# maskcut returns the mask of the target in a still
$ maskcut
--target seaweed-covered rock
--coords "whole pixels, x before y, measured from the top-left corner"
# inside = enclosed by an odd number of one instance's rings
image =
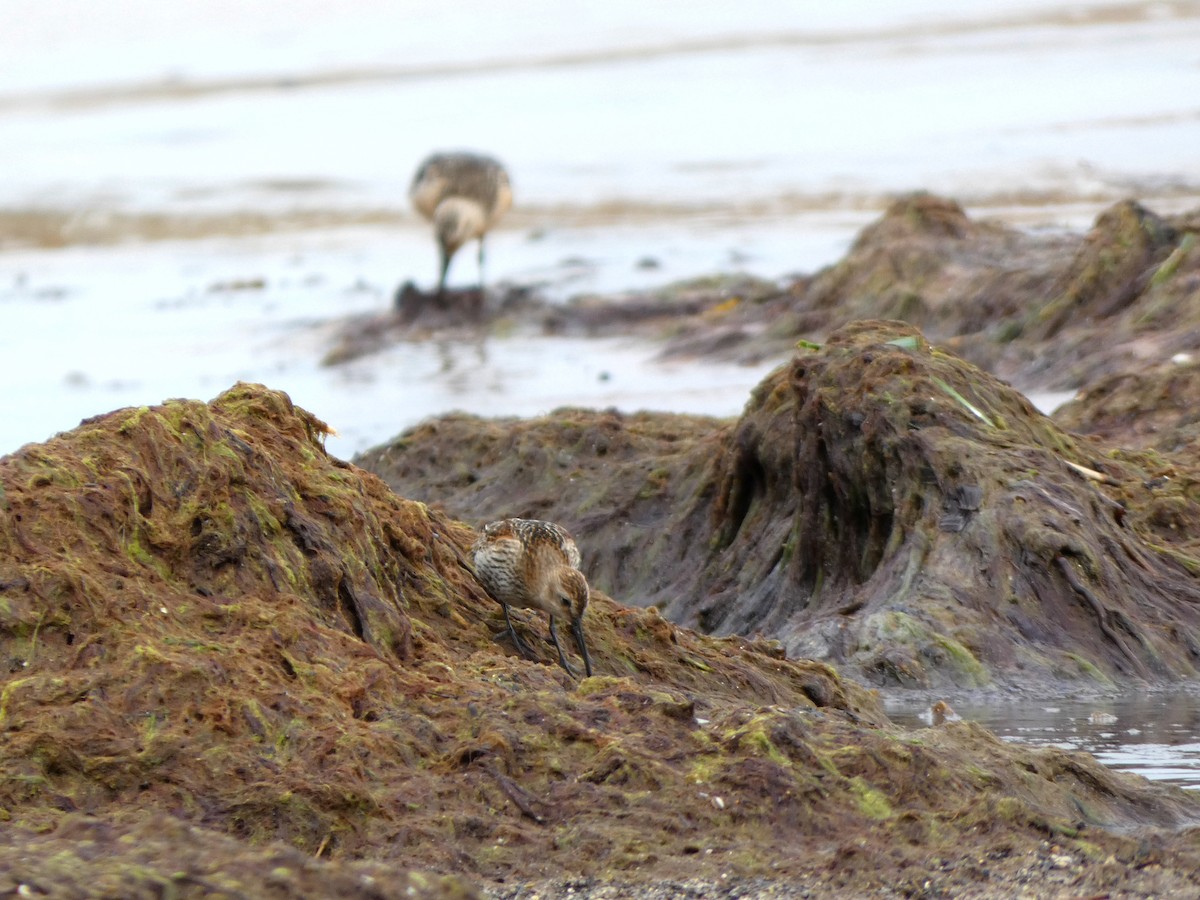
[[[1181,454],[1190,450],[1193,459],[1200,436],[1200,364],[1188,357],[1146,368],[1107,376],[1080,392],[1078,396],[1055,411],[1053,418],[1063,428],[1092,435],[1111,445],[1131,448],[1150,447],[1167,454]]]
[[[804,349],[756,388],[741,418],[734,425],[642,416],[624,422],[610,414],[567,412],[529,423],[492,423],[461,417],[429,423],[361,460],[405,494],[432,486],[448,510],[465,517],[536,513],[558,518],[577,530],[588,550],[584,566],[596,582],[627,602],[657,603],[672,620],[718,634],[761,634],[782,641],[789,653],[849,665],[880,684],[982,686],[999,680],[1033,683],[1052,677],[1106,685],[1193,677],[1200,660],[1199,506],[1187,493],[1187,479],[1156,483],[1157,462],[1134,454],[1115,454],[1063,432],[1013,389],[929,344],[911,326],[865,321],[836,332],[824,347]],[[639,447],[611,461],[578,436],[608,430],[604,446]],[[456,486],[445,479],[450,471],[470,473]]]
[[[979,332],[1005,336],[1018,328],[1028,311],[1031,297],[1047,294],[1059,275],[1062,257],[1076,242],[1070,235],[1033,235],[1005,226],[973,220],[952,200],[922,193],[897,198],[878,221],[864,229],[844,258],[816,275],[797,304],[798,313],[825,312],[824,332],[861,318],[902,320],[944,338]]]
[[[717,633],[761,631],[782,640],[795,653],[855,663],[881,680],[920,684],[946,679],[960,686],[982,686],[995,674],[1155,679],[1193,676],[1200,654],[1195,607],[1200,591],[1194,572],[1173,555],[1162,553],[1126,520],[1126,508],[1104,492],[1102,482],[1142,482],[1146,473],[1107,461],[1098,449],[1062,433],[1010,388],[925,344],[915,333],[862,322],[838,332],[820,352],[798,355],[789,368],[762,386],[735,430],[716,474],[720,490],[712,513],[719,526],[702,575],[703,598],[677,599],[666,608]]]
[[[0,891],[64,895],[471,896],[475,879],[496,884],[578,877],[635,885],[654,878],[779,884],[860,894],[900,884],[917,891],[1019,883],[1031,860],[1067,859],[1071,883],[1081,889],[1195,892],[1197,864],[1184,836],[1110,833],[1108,826],[1174,826],[1200,817],[1200,800],[1187,792],[1110,772],[1085,755],[1012,747],[970,724],[910,731],[890,726],[873,695],[820,662],[787,660],[771,641],[706,637],[672,624],[654,610],[623,607],[596,591],[586,624],[597,676],[576,683],[556,664],[536,615],[513,612],[542,657],[529,662],[500,640],[501,609],[482,593],[465,555],[475,532],[422,503],[398,498],[376,477],[325,455],[322,424],[277,392],[242,384],[208,404],[185,400],[113,413],[0,460],[0,656],[9,668],[0,691],[0,802],[8,851],[0,856]],[[993,854],[996,864],[981,874],[971,861]],[[1160,863],[1150,874],[1135,865],[1149,855]]]
[[[1155,277],[1162,278],[1159,269],[1175,249],[1180,237],[1169,224],[1134,201],[1123,201],[1104,211],[1088,234],[1049,302],[1037,310],[1031,324],[1039,337],[1052,338],[1073,322],[1093,322],[1109,319],[1125,310],[1146,291]]]
[[[1103,211],[1086,235],[1059,230],[1026,231],[972,217],[952,200],[920,193],[896,198],[877,221],[864,228],[844,257],[834,264],[773,291],[761,290],[727,302],[715,293],[699,314],[679,317],[665,341],[663,355],[715,355],[737,359],[766,359],[786,354],[797,338],[817,342],[852,321],[872,319],[899,319],[919,327],[928,338],[1024,390],[1066,390],[1088,387],[1101,378],[1159,364],[1177,354],[1200,349],[1200,215],[1161,217],[1133,201],[1122,201]]]
[[[930,339],[1025,390],[1063,390],[1088,386],[1098,378],[1200,347],[1200,265],[1194,218],[1163,219],[1134,201],[1123,201],[1102,212],[1086,236],[1057,232],[1031,233],[972,219],[955,202],[923,193],[897,199],[877,222],[864,230],[844,259],[814,276],[805,289],[794,294],[787,313],[771,327],[773,333],[817,340],[855,319],[895,318],[918,326]]]

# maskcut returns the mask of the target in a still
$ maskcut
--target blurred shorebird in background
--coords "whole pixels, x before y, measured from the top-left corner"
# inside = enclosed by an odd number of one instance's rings
[[[451,260],[462,245],[476,238],[479,242],[480,291],[483,286],[484,236],[512,205],[512,193],[508,173],[500,162],[488,156],[467,152],[439,152],[431,155],[420,166],[410,187],[410,197],[415,208],[433,224],[440,251],[440,274],[437,293],[442,295]]]
[[[574,540],[561,526],[546,521],[511,518],[487,524],[474,545],[474,559],[478,578],[488,591],[503,607],[508,633],[519,651],[527,658],[532,658],[529,649],[514,630],[509,613],[509,606],[543,610],[549,617],[549,632],[562,667],[573,677],[576,673],[566,661],[555,627],[556,617],[562,617],[569,622],[588,676],[593,675],[582,627],[582,618],[589,600],[589,587],[583,574],[579,571],[580,555]]]

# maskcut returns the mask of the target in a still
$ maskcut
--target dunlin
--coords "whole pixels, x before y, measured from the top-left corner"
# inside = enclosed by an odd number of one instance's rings
[[[945,700],[939,700],[932,705],[930,711],[930,716],[932,725],[937,726],[949,722],[961,721],[961,718]]]
[[[571,676],[576,674],[565,658],[555,627],[556,619],[562,617],[569,622],[589,677],[593,672],[583,633],[582,620],[589,598],[588,583],[579,568],[580,554],[574,541],[566,530],[554,523],[518,518],[510,518],[486,525],[474,546],[474,560],[479,579],[489,592],[503,607],[508,633],[520,652],[528,658],[533,655],[514,630],[509,613],[510,606],[543,610],[549,617],[549,632],[561,665]]]
[[[511,206],[512,193],[508,175],[503,165],[491,157],[467,152],[451,152],[431,154],[420,166],[410,187],[410,197],[417,210],[427,219],[433,222],[441,256],[438,295],[442,294],[451,260],[461,246],[474,238],[479,241],[479,269],[481,290],[483,282],[484,236]]]

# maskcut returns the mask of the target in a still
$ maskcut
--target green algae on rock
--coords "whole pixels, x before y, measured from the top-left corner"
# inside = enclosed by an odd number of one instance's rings
[[[96,417],[68,433],[0,459],[6,507],[0,519],[0,646],[9,670],[0,689],[0,804],[10,856],[0,855],[5,888],[68,893],[83,883],[131,896],[175,895],[472,896],[472,885],[449,875],[496,884],[570,876],[593,879],[763,878],[854,890],[930,881],[929,855],[966,862],[1003,847],[994,875],[1003,878],[1004,858],[1037,853],[1049,837],[1065,853],[1124,861],[1094,868],[1081,885],[1148,884],[1148,876],[1129,866],[1147,846],[1168,848],[1155,885],[1193,885],[1187,846],[1157,832],[1126,838],[1103,827],[1151,823],[1168,827],[1200,815],[1198,799],[1183,791],[1108,772],[1087,757],[1006,746],[971,725],[909,732],[889,725],[874,696],[820,662],[785,660],[773,642],[700,636],[650,610],[620,606],[597,591],[587,627],[599,676],[576,683],[557,667],[547,647],[543,664],[527,662],[494,636],[503,618],[475,581],[465,555],[475,533],[432,507],[395,496],[378,478],[324,454],[324,425],[276,391],[241,384],[207,404],[184,400]],[[516,611],[517,626],[541,646],[540,623]]]

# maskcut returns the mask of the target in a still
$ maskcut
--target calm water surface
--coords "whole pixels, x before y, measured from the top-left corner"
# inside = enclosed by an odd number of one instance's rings
[[[954,711],[966,720],[977,721],[1006,741],[1087,751],[1103,763],[1117,769],[1200,790],[1200,684],[1165,693],[1141,693],[1089,700],[990,700],[949,699]],[[888,715],[898,724],[914,727],[928,726],[929,702],[898,698],[884,699]]]

